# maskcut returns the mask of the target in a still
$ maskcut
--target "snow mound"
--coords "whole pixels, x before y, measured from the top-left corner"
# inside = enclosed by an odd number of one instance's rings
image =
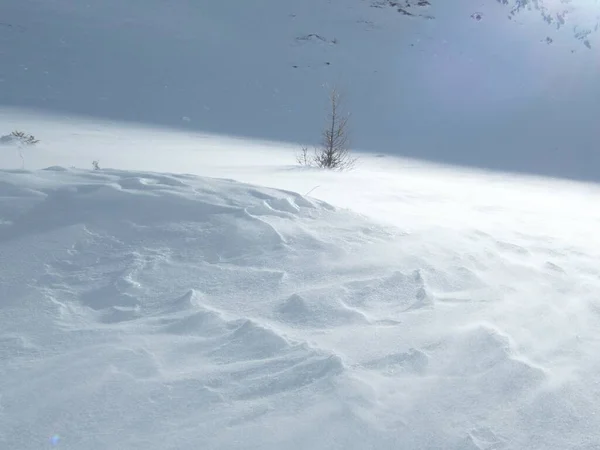
[[[368,319],[366,315],[345,305],[331,296],[331,291],[320,293],[304,293],[304,296],[298,294],[294,294],[281,303],[275,312],[281,320],[291,325],[296,324],[308,327],[329,327],[337,325],[367,323]],[[314,294],[310,300],[306,298],[307,294]]]
[[[527,204],[507,205],[505,198],[485,200],[486,215],[499,210],[504,221],[492,227],[474,212],[472,227],[437,226],[440,203],[432,202],[430,219],[423,219],[428,199],[416,214],[406,203],[399,221],[411,221],[411,231],[380,225],[360,215],[296,193],[222,179],[137,171],[104,170],[87,171],[54,167],[47,171],[0,171],[0,448],[38,449],[48,445],[95,450],[117,448],[153,450],[186,448],[235,449],[362,449],[367,448],[496,449],[593,448],[600,438],[595,412],[600,390],[593,381],[599,369],[597,330],[600,325],[598,247],[570,237],[568,230],[592,230],[595,222],[579,215],[557,224],[547,220],[548,211]],[[521,207],[539,221],[522,227]],[[455,202],[467,208],[459,188]],[[515,187],[524,198],[530,191]]]
[[[101,448],[111,444],[135,448],[167,431],[168,424],[155,423],[161,413],[185,422],[193,417],[198,429],[180,430],[185,442],[205,442],[210,447],[229,440],[220,424],[244,430],[270,398],[275,402],[296,401],[308,405],[310,396],[323,392],[326,397],[339,395],[338,377],[348,377],[340,355],[300,336],[288,336],[285,321],[271,320],[261,311],[274,309],[282,293],[324,276],[313,258],[329,258],[323,250],[333,250],[332,258],[365,244],[365,237],[335,236],[336,224],[364,220],[318,201],[307,200],[294,193],[250,186],[226,180],[106,170],[93,172],[52,168],[36,172],[1,172],[0,196],[3,200],[0,231],[2,292],[1,357],[7,363],[0,371],[3,386],[9,387],[2,397],[2,428],[21,431],[0,436],[3,447],[36,448],[58,431],[70,445]],[[347,319],[345,308],[330,307],[326,318],[334,323]],[[18,409],[19,402],[30,402],[37,396],[35,409]],[[128,437],[119,431],[124,426],[144,431]],[[263,413],[277,416],[270,405]],[[20,382],[25,375],[29,381],[26,389]],[[75,419],[82,416],[95,417],[90,421]],[[224,413],[237,404],[235,414]],[[110,420],[116,413],[121,424]],[[331,240],[322,230],[331,229]]]
[[[479,325],[458,333],[444,343],[446,350],[445,356],[438,359],[440,363],[445,359],[445,371],[448,375],[472,379],[472,385],[478,386],[478,392],[485,392],[490,396],[494,395],[505,400],[510,397],[517,398],[527,390],[540,387],[546,379],[545,371],[519,356],[508,336],[493,328],[485,325]]]

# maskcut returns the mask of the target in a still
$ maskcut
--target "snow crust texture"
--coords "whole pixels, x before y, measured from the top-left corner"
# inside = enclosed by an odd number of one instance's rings
[[[133,449],[367,449],[598,449],[599,419],[595,412],[600,395],[596,376],[598,369],[599,283],[593,247],[560,253],[549,240],[530,238],[528,247],[500,241],[482,232],[444,243],[448,235],[429,236],[429,248],[420,233],[372,223],[365,217],[298,194],[215,178],[113,170],[89,171],[53,167],[40,171],[2,171],[0,177],[0,448]],[[457,243],[469,241],[472,245],[461,255]]]

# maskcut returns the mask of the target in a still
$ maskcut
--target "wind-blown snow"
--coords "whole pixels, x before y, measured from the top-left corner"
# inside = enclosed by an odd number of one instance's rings
[[[596,187],[540,180],[512,179],[442,169],[405,166],[402,173],[393,159],[365,158],[357,171],[340,175],[285,167],[229,165],[235,176],[322,186],[313,192],[338,203],[356,204],[362,215],[299,194],[223,179],[130,170],[87,171],[56,166],[34,171],[4,170],[0,175],[0,447],[28,450],[52,445],[68,449],[292,448],[593,449],[600,441],[596,375],[599,369],[600,283],[597,266],[600,248],[593,234],[600,222],[595,206],[600,196]],[[556,196],[544,202],[546,190],[554,188]],[[216,161],[204,170],[222,171]]]
[[[564,34],[492,19],[508,10],[492,0],[484,8],[470,1],[435,3],[436,21],[406,19],[390,8],[372,8],[369,1],[225,2],[205,1],[3,0],[0,9],[0,449],[31,450],[49,447],[80,450],[289,449],[591,450],[599,448],[600,294],[600,187],[594,185],[425,164],[425,160],[597,181],[597,59],[572,49]],[[344,91],[352,120],[352,146],[366,150],[353,172],[334,173],[295,166],[296,140],[310,145],[319,137],[328,85],[335,83]],[[41,142],[22,148],[8,135],[16,129],[32,134]],[[471,19],[475,7],[485,15],[481,22]],[[548,35],[555,39],[552,46],[539,42]]]

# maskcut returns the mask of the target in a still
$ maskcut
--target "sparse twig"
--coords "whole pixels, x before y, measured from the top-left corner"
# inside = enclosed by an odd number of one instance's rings
[[[304,196],[307,196],[315,190],[321,186],[319,185],[318,185],[314,187],[305,194]]]

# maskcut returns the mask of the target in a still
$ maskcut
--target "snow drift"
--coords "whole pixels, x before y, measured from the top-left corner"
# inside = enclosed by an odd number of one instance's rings
[[[599,443],[599,419],[595,413],[600,392],[594,380],[599,367],[597,330],[600,323],[598,299],[600,281],[594,263],[598,248],[564,248],[553,237],[522,236],[520,244],[507,242],[483,232],[451,231],[437,236],[422,227],[411,232],[374,223],[365,217],[298,194],[215,178],[114,170],[87,171],[54,167],[39,171],[2,171],[0,181],[0,447],[36,450],[50,445],[67,449],[174,449],[198,447],[209,449],[306,449],[424,448],[431,449],[593,449]],[[510,208],[500,199],[495,207]]]

